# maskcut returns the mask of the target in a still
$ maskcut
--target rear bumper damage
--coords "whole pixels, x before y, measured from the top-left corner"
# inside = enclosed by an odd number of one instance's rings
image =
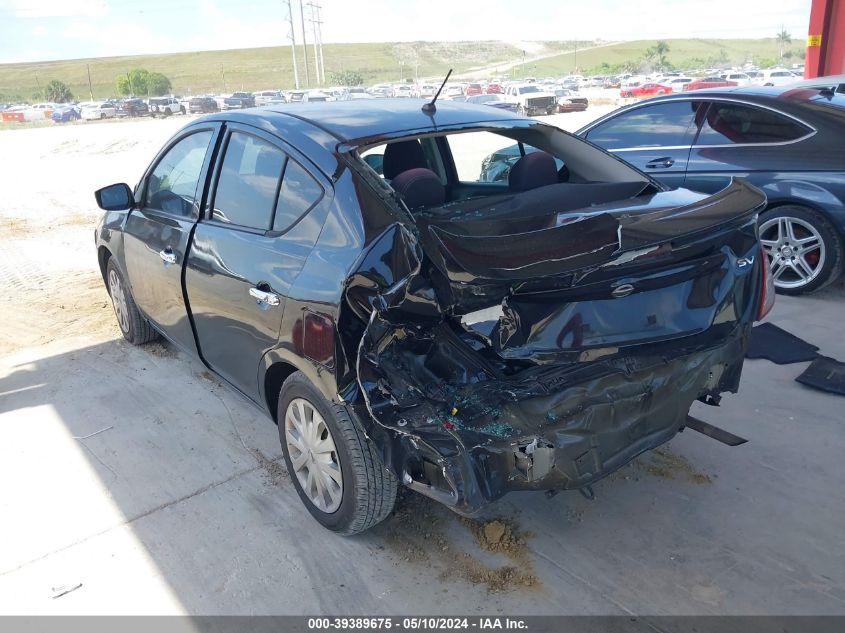
[[[494,381],[459,387],[446,384],[406,384],[407,392],[380,393],[375,383],[365,383],[371,390],[370,408],[388,428],[376,424],[371,433],[389,469],[408,487],[444,503],[460,513],[470,515],[509,492],[520,490],[570,490],[582,488],[612,473],[641,453],[665,443],[684,427],[689,408],[696,399],[717,398],[721,392],[737,390],[749,327],[738,327],[718,347],[670,351],[666,345],[656,346],[651,354],[634,358],[618,358],[581,367],[533,372],[514,381]],[[402,362],[382,355],[381,362],[396,372]]]

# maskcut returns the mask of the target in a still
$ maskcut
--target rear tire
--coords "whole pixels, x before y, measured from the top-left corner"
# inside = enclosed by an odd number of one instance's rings
[[[761,242],[767,254],[777,292],[786,295],[797,295],[817,291],[838,279],[843,267],[843,242],[837,231],[823,215],[813,210],[795,205],[784,205],[766,211],[760,215],[759,220]]]
[[[398,482],[382,463],[374,446],[350,411],[327,400],[302,372],[295,372],[283,383],[278,402],[278,428],[287,469],[301,499],[313,517],[326,528],[341,535],[352,535],[368,529],[385,519],[394,507]]]
[[[106,281],[107,289],[111,298],[118,324],[125,339],[133,345],[140,345],[157,339],[160,335],[141,314],[122,275],[113,258],[108,261],[106,272]]]

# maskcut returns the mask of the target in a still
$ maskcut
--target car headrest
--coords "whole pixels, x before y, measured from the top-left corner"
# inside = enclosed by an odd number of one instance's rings
[[[415,139],[402,141],[387,144],[384,151],[382,171],[385,178],[391,180],[403,172],[415,168],[426,168],[429,166],[420,142]]]
[[[557,184],[559,180],[556,163],[553,157],[546,152],[536,151],[521,157],[511,168],[508,179],[509,189],[513,192],[521,192],[553,184]]]
[[[391,185],[404,201],[407,207],[411,210],[427,207],[441,205],[445,202],[446,195],[445,188],[436,174],[431,170],[424,168],[413,168],[403,172],[392,179]]]

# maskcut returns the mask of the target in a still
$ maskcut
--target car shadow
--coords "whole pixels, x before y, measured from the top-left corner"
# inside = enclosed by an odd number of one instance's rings
[[[345,539],[324,531],[306,512],[282,464],[276,427],[267,416],[195,362],[159,342],[139,348],[114,340],[82,348],[41,353],[28,360],[0,361],[0,420],[5,436],[0,477],[14,484],[4,500],[7,540],[16,544],[0,553],[0,595],[13,588],[20,601],[2,608],[8,612],[66,613],[315,614],[499,613],[550,614],[778,612],[785,605],[787,580],[790,608],[819,612],[844,612],[842,571],[811,544],[835,537],[806,518],[812,514],[835,525],[839,510],[814,507],[838,480],[823,484],[818,495],[798,495],[800,488],[788,483],[796,463],[786,459],[784,475],[775,478],[765,465],[781,444],[761,441],[759,451],[739,456],[705,438],[684,434],[662,449],[662,456],[647,455],[596,485],[592,502],[572,491],[547,499],[541,492],[511,495],[470,521],[415,493],[404,494],[391,518],[365,534]],[[795,516],[782,518],[781,525],[816,537],[802,544],[760,522],[784,500],[797,504]],[[54,601],[51,591],[65,580],[82,586]]]

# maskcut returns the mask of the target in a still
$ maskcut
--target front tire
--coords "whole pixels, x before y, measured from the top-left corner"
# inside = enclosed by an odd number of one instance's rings
[[[107,288],[112,301],[114,310],[121,332],[126,340],[134,345],[138,345],[149,342],[159,337],[158,333],[141,314],[121,273],[113,259],[109,259],[106,271]]]
[[[759,220],[760,239],[768,259],[776,291],[783,294],[796,295],[815,291],[835,281],[840,275],[843,265],[843,246],[841,238],[827,219],[818,212],[795,205],[785,205],[768,210],[761,214]]]
[[[349,410],[326,399],[301,372],[296,372],[287,379],[281,389],[278,404],[278,427],[286,466],[300,498],[314,518],[324,527],[341,535],[350,535],[362,532],[385,519],[394,507],[397,489],[397,481],[384,466],[373,445]]]

